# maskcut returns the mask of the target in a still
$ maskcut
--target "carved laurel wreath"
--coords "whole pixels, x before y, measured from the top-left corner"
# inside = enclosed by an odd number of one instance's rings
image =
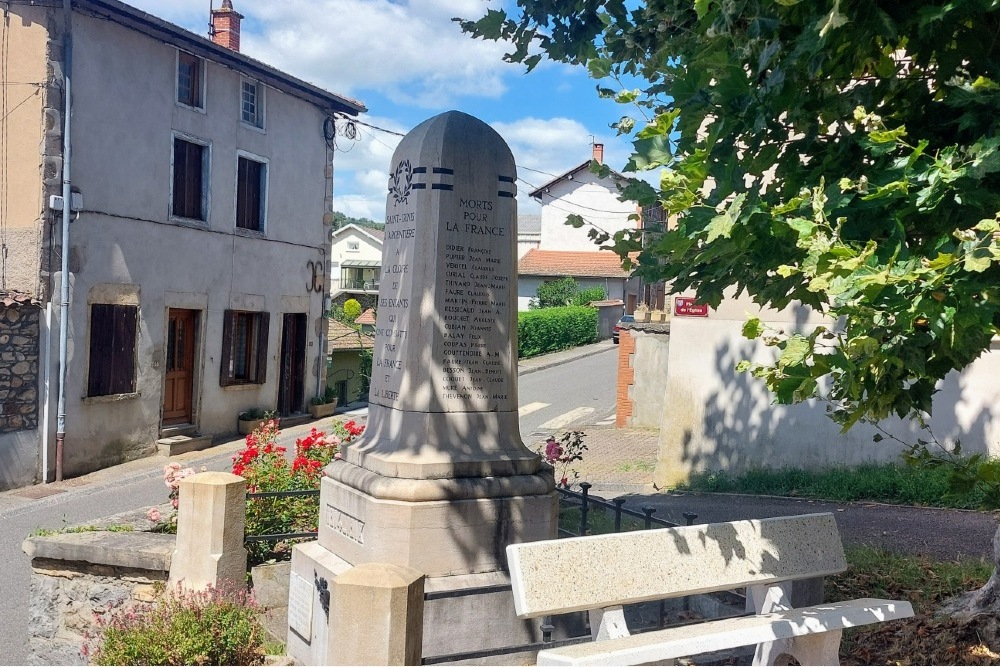
[[[402,160],[393,172],[391,178],[391,184],[388,191],[393,195],[396,204],[402,203],[406,203],[412,187],[413,171],[409,160]]]

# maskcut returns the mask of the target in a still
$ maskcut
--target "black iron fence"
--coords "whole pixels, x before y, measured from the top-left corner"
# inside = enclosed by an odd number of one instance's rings
[[[315,538],[319,534],[316,532],[298,532],[294,533],[280,533],[249,535],[244,535],[244,543],[272,541],[276,542],[286,540],[302,538]],[[273,498],[298,498],[314,496],[318,498],[320,494],[319,488],[311,490],[286,491],[274,492],[261,492],[247,493],[246,495],[248,502],[258,499]]]

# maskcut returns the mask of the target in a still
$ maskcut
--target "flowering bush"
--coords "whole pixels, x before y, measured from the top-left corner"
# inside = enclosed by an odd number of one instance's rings
[[[193,468],[182,468],[179,463],[171,462],[164,467],[164,475],[163,480],[169,491],[168,496],[174,511],[164,519],[159,509],[154,506],[147,511],[147,517],[158,525],[157,530],[164,532],[176,532],[176,513],[179,503],[179,486],[181,480],[195,473]],[[204,465],[201,470],[206,471]]]
[[[296,440],[294,456],[289,463],[285,447],[276,444],[280,433],[277,422],[271,419],[247,436],[245,447],[233,457],[233,473],[246,479],[248,492],[319,490],[323,469],[332,461],[340,458],[339,447],[363,432],[364,428],[353,421],[342,423],[335,419],[331,435],[313,428],[307,436]],[[246,534],[251,535],[262,535],[316,532],[318,528],[319,500],[317,496],[254,498],[248,500],[246,519]],[[248,543],[251,562],[261,562],[271,555],[282,555],[288,551],[289,543],[278,541]]]
[[[151,604],[120,607],[96,619],[97,630],[80,652],[95,665],[256,665],[264,663],[264,631],[260,619],[262,610],[245,590],[230,591],[211,587],[205,591],[187,592],[178,587]]]
[[[583,442],[586,433],[578,431],[564,432],[558,441],[553,435],[546,440],[544,447],[539,449],[538,453],[542,455],[545,461],[555,469],[558,486],[569,489],[579,477],[579,472],[575,469],[570,467],[572,463],[583,460],[583,453],[587,450],[587,446]],[[572,475],[573,482],[569,481]]]

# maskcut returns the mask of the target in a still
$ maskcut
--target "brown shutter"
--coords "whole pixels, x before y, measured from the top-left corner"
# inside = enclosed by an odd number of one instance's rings
[[[110,342],[113,334],[113,306],[105,304],[92,304],[91,308],[90,327],[90,347],[87,396],[100,396],[110,394],[111,361],[112,355]]]
[[[138,307],[134,306],[118,305],[113,307],[113,321],[112,354],[110,374],[110,394],[123,394],[135,392],[135,355]]]
[[[266,375],[268,358],[267,355],[269,324],[269,312],[262,312],[258,314],[258,328],[257,332],[258,336],[257,344],[256,383],[261,384],[266,383]]]
[[[234,311],[228,309],[224,311],[224,318],[220,367],[220,386],[228,386],[232,383],[232,379],[230,369],[232,358],[233,345],[234,323],[235,315]]]

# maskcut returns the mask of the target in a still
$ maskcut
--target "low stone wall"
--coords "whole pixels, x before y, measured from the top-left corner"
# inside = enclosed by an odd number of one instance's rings
[[[24,541],[22,548],[31,559],[32,571],[28,607],[29,643],[29,663],[34,664],[63,665],[85,665],[88,661],[80,654],[87,635],[95,630],[95,617],[114,608],[151,602],[167,580],[175,542],[174,535],[140,532],[150,524],[141,513],[129,513],[135,516],[121,515],[102,520],[96,527],[109,524],[134,525],[133,532],[110,532],[101,530],[30,537]]]

